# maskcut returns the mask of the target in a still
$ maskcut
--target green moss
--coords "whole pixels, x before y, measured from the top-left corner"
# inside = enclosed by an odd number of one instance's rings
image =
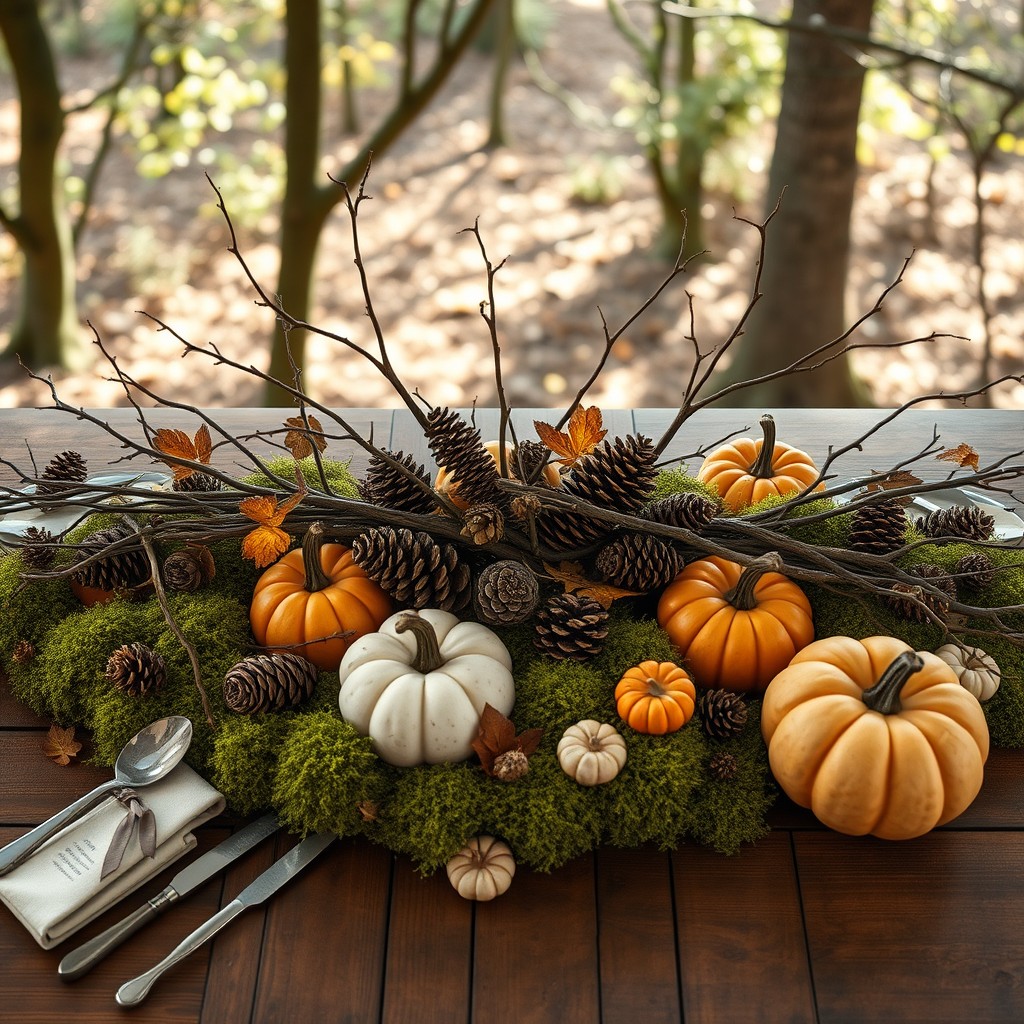
[[[716,488],[710,487],[695,477],[679,469],[662,469],[658,474],[655,481],[654,488],[648,500],[652,502],[669,496],[676,493],[696,493],[713,501],[718,502],[719,494]]]
[[[22,562],[20,552],[0,558],[0,663],[9,675],[12,669],[11,654],[15,643],[20,639],[28,640],[38,647],[43,637],[54,621],[82,607],[65,579],[42,580],[30,582],[21,579]]]
[[[210,762],[210,781],[224,796],[229,805],[240,814],[249,815],[271,806],[273,801],[273,790],[279,755],[292,722],[292,715],[231,715],[223,718],[216,733],[213,753]]]
[[[359,498],[359,483],[349,470],[350,461],[343,462],[321,457],[321,463],[327,480],[332,492],[343,497]],[[295,476],[295,461],[289,456],[278,456],[265,461],[271,473],[291,482]],[[318,468],[313,457],[309,456],[301,460],[299,464],[309,489],[318,490],[323,489]],[[268,487],[277,487],[276,483],[263,473],[257,472],[244,478],[243,482],[251,486]]]

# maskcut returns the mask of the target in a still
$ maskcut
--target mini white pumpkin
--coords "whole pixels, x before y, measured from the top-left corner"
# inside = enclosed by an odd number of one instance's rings
[[[424,609],[418,612],[401,611],[385,620],[378,631],[359,638],[347,649],[339,668],[341,713],[359,732],[372,738],[376,754],[394,766],[409,766],[466,760],[470,755],[486,703],[507,716],[513,707],[515,691],[509,652],[497,635],[481,623],[458,620],[454,614],[436,609]]]
[[[625,740],[612,725],[588,719],[567,727],[557,745],[557,756],[563,771],[581,785],[594,786],[606,783],[615,778],[626,762],[627,750]]]
[[[1001,679],[1001,671],[995,660],[981,648],[965,646],[951,643],[939,647],[934,653],[953,668],[957,675],[961,684],[981,702],[989,700],[998,690]]]
[[[489,835],[483,835],[471,839],[468,844],[448,861],[446,867],[449,880],[458,893],[465,898],[481,901],[488,901],[504,893],[510,887],[516,866],[512,851],[506,843]]]

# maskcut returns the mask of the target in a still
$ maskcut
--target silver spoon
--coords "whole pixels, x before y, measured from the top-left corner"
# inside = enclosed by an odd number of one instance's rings
[[[128,741],[116,759],[113,779],[98,786],[32,830],[0,849],[0,876],[7,874],[26,859],[45,842],[71,822],[102,801],[110,791],[123,787],[136,788],[146,786],[164,777],[178,764],[189,747],[192,737],[192,722],[183,716],[171,716],[149,724]]]

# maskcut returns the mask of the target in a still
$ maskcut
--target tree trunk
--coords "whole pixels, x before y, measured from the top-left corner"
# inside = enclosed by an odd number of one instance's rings
[[[17,84],[21,110],[20,149],[18,166],[19,212],[10,216],[0,210],[0,222],[10,231],[22,254],[21,305],[6,351],[34,367],[58,365],[77,369],[84,361],[84,351],[79,340],[75,292],[75,270],[71,230],[63,200],[63,184],[56,171],[57,150],[64,130],[64,115],[52,52],[34,0],[8,0],[0,5],[0,33],[5,43]]]
[[[850,221],[857,173],[856,142],[864,69],[825,34],[792,32],[788,40],[785,78],[767,196],[769,211],[783,194],[780,210],[769,226],[761,286],[762,296],[752,312],[744,335],[734,348],[734,359],[719,384],[754,379],[786,366],[838,336],[846,329],[844,301],[850,240]],[[729,399],[736,404],[758,407],[844,407],[869,404],[864,386],[854,379],[847,357],[841,357],[812,372],[791,375],[735,392]],[[868,33],[874,0],[794,0],[793,21],[803,23],[821,16],[831,25]]]

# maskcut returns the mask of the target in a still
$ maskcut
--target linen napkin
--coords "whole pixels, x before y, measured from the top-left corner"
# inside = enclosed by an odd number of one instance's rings
[[[49,840],[17,868],[0,878],[0,897],[42,948],[49,949],[63,941],[196,846],[197,841],[191,830],[221,813],[225,805],[224,797],[190,767],[182,762],[161,780],[134,792],[151,812],[155,825],[155,849],[152,858],[142,853],[149,836],[135,828],[124,845],[126,822],[132,816],[139,817],[139,807],[131,808],[132,798],[111,796]],[[112,844],[124,847],[118,867],[102,878],[104,861]]]

